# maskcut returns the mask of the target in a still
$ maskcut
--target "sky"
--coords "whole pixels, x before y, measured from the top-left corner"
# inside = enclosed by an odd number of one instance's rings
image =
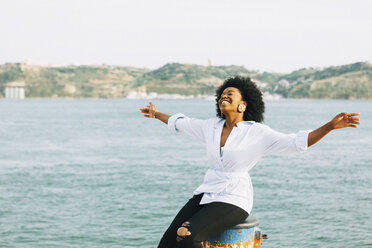
[[[363,61],[372,62],[372,0],[262,0],[258,1],[242,0],[91,0],[1,0],[0,5],[0,64],[11,62],[25,62],[45,65],[92,64],[104,64],[156,69],[168,63],[181,63],[207,65],[208,59],[212,59],[214,65],[241,65],[252,70],[276,72],[287,72],[306,67],[320,67],[347,64]]]

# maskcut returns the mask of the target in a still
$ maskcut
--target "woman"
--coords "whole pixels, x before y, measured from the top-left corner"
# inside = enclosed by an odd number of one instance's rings
[[[289,154],[306,151],[308,147],[317,142],[333,129],[348,127],[357,127],[359,123],[358,113],[343,113],[339,114],[323,126],[313,131],[300,131],[296,134],[285,134],[275,131],[263,124],[264,103],[262,97],[262,93],[249,78],[237,76],[227,79],[216,91],[216,103],[217,117],[203,120],[188,117],[181,113],[170,115],[157,111],[155,106],[150,101],[148,107],[140,109],[144,116],[150,118],[156,118],[167,124],[169,129],[174,132],[179,132],[197,139],[206,144],[208,160],[210,166],[201,185],[193,192],[193,196],[179,212],[163,236],[159,244],[158,248],[185,247],[202,247],[201,242],[217,234],[242,222],[248,217],[253,205],[253,191],[251,181],[248,172],[259,160],[263,156],[273,154]]]

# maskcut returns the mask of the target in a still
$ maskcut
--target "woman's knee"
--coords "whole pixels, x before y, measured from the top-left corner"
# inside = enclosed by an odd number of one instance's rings
[[[200,247],[196,245],[199,243],[201,243],[195,239],[195,233],[193,233],[192,226],[192,224],[188,221],[187,221],[182,224],[182,225],[177,231],[177,242],[179,243],[179,247],[185,248],[190,247]]]
[[[177,233],[177,241],[179,242],[186,238],[186,237],[191,235],[191,233],[189,229],[191,224],[189,221],[184,222],[181,226],[181,227],[178,228]]]

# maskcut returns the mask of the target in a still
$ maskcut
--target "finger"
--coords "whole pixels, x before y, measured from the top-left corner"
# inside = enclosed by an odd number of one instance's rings
[[[357,128],[357,125],[350,125],[350,127]]]
[[[146,117],[150,117],[151,116],[147,114],[143,115]]]
[[[346,124],[348,126],[357,125],[361,124],[358,122],[350,122]]]
[[[348,113],[348,115],[353,116],[360,115],[360,113]]]

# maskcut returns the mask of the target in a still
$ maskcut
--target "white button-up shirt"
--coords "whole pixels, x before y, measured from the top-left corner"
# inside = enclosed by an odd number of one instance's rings
[[[295,134],[285,134],[278,132],[263,124],[252,121],[246,121],[238,122],[231,132],[224,145],[220,151],[220,141],[225,119],[216,117],[205,120],[190,118],[180,113],[171,116],[168,120],[168,128],[173,132],[187,135],[205,143],[209,163],[210,167],[207,171],[203,182],[194,192],[195,195],[205,193],[202,198],[200,204],[205,204],[213,202],[223,202],[235,205],[250,213],[253,206],[253,189],[250,177],[248,172],[260,159],[263,155],[280,154],[291,154],[306,151],[307,147],[308,134],[311,130],[302,130]]]

